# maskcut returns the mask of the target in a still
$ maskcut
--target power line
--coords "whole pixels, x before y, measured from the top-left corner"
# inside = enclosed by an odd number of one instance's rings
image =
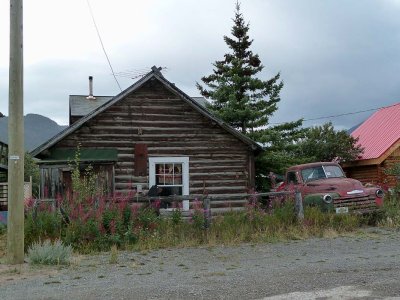
[[[144,76],[148,73],[150,68],[143,68],[141,69],[137,69],[124,71],[118,72],[115,73],[115,76],[133,79],[136,79]],[[162,67],[163,72],[167,72],[169,69],[166,67]]]
[[[94,16],[89,0],[86,0],[94,25],[99,39],[104,53],[108,62],[110,68],[114,78],[118,86],[122,93],[122,89],[116,77],[112,66],[109,58],[106,51],[101,37],[95,20]]]
[[[333,115],[318,117],[313,118],[303,119],[303,122],[310,121],[325,119],[341,117],[342,116],[357,114],[371,111],[375,111],[381,109],[392,107],[400,104],[398,103],[390,105],[370,109],[352,112],[345,113]],[[270,125],[279,125],[287,123],[288,122],[278,122],[274,123],[270,123]]]

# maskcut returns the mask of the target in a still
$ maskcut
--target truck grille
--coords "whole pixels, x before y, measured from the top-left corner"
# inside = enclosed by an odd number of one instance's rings
[[[376,201],[375,203],[375,198],[371,198],[367,196],[362,196],[364,197],[353,197],[334,199],[334,208],[343,207],[348,207],[349,211],[359,213],[364,213],[372,211],[377,210]]]

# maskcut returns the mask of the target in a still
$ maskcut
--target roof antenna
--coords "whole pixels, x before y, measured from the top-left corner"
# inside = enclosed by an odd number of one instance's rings
[[[89,93],[88,97],[85,98],[89,100],[93,100],[97,99],[93,96],[93,76],[89,76]]]
[[[153,72],[159,75],[163,75],[161,73],[162,67],[159,67],[153,66],[151,69]]]

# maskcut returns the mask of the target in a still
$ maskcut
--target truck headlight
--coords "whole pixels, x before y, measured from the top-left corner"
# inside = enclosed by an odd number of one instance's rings
[[[328,204],[332,203],[332,199],[333,200],[331,195],[327,194],[323,196],[323,201]]]
[[[376,189],[375,195],[376,193],[376,197],[381,198],[385,197],[384,196],[384,194],[383,190],[379,189],[377,191]]]

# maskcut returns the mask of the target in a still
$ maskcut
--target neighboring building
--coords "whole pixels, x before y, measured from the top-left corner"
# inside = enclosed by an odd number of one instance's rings
[[[117,192],[127,193],[133,189],[146,190],[155,185],[164,188],[168,193],[184,195],[199,195],[208,194],[224,200],[218,204],[225,205],[229,199],[244,197],[254,186],[254,158],[262,149],[259,145],[212,115],[196,100],[188,96],[162,76],[159,68],[153,67],[151,72],[115,97],[94,97],[91,90],[89,97],[83,96],[70,96],[70,127],[58,134],[30,153],[40,160],[42,197],[56,197],[58,193],[65,194],[71,185],[71,169],[68,162],[73,159],[78,143],[81,151],[80,161],[82,165],[91,164],[98,176],[98,188],[109,194]],[[243,204],[243,199],[229,204]]]
[[[7,178],[8,162],[8,145],[0,140],[0,183],[5,182],[7,182]]]
[[[395,164],[400,162],[400,103],[383,108],[376,112],[351,133],[352,137],[359,138],[359,143],[364,149],[364,153],[356,161],[344,163],[343,167],[348,177],[357,179],[364,183],[380,184],[389,187],[394,187],[398,179],[393,176],[387,175],[386,170],[390,169]]]
[[[8,163],[8,145],[2,141],[0,139],[0,224],[3,223],[7,223],[3,220],[4,216],[5,215],[1,212],[7,210],[7,200],[8,194],[7,196],[8,191],[7,187]]]

